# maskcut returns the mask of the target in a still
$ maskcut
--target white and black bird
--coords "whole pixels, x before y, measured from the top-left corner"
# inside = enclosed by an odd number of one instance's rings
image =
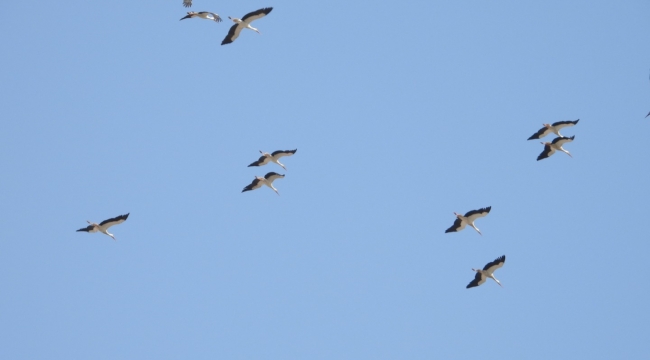
[[[482,270],[472,268],[472,270],[476,272],[475,278],[465,288],[470,288],[480,286],[485,282],[488,277],[493,279],[499,286],[502,286],[500,282],[495,278],[493,274],[495,270],[501,268],[505,262],[505,255],[504,255],[485,265]]]
[[[560,134],[559,130],[563,128],[576,125],[580,121],[578,119],[574,121],[559,121],[552,124],[543,124],[544,127],[534,134],[527,139],[529,140],[540,139],[552,133],[556,134],[559,138],[564,136]]]
[[[463,230],[467,224],[469,225],[477,231],[481,235],[482,235],[478,228],[474,224],[475,220],[482,217],[486,216],[491,210],[491,206],[470,211],[465,214],[464,216],[455,212],[454,213],[457,218],[452,226],[445,231],[445,233],[453,232],[457,232]]]
[[[572,157],[570,153],[562,147],[565,143],[572,142],[575,136],[570,137],[559,137],[555,138],[552,142],[541,142],[545,147],[541,154],[538,156],[537,161],[547,158],[553,155],[557,149],[558,150],[561,151]]]
[[[186,7],[191,7],[192,5],[192,0],[183,0],[183,6]]]
[[[129,217],[129,213],[105,220],[98,224],[93,222],[87,221],[90,225],[84,228],[77,230],[77,232],[85,232],[94,233],[99,231],[107,235],[116,240],[113,234],[112,234],[107,231],[110,227],[115,225],[120,224],[125,221]]]
[[[251,26],[250,23],[265,16],[271,12],[273,8],[269,7],[267,8],[263,8],[249,13],[245,15],[242,19],[229,17],[235,24],[231,27],[228,33],[222,42],[221,45],[232,43],[239,35],[242,29],[247,28],[252,30],[260,34],[259,30]]]
[[[259,151],[262,155],[258,160],[247,166],[249,167],[258,166],[262,166],[268,164],[269,162],[273,162],[277,164],[286,170],[286,168],[283,164],[279,162],[279,158],[286,156],[290,156],[296,153],[297,149],[292,150],[277,150],[270,154],[265,152]]]
[[[190,11],[189,13],[188,11],[186,16],[180,19],[181,20],[185,19],[198,17],[203,19],[212,20],[216,22],[221,22],[222,20],[219,16],[218,14],[210,12],[203,11],[199,12],[194,12]]]
[[[285,175],[272,172],[268,172],[264,177],[260,177],[256,176],[254,180],[247,186],[242,190],[242,193],[248,191],[254,190],[260,188],[263,184],[269,187],[273,190],[279,195],[279,193],[277,190],[272,184],[274,180],[285,177]]]

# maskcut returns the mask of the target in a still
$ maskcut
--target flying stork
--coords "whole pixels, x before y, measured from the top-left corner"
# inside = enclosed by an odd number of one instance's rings
[[[286,167],[281,163],[280,163],[278,159],[284,156],[290,156],[294,154],[298,150],[296,149],[292,150],[284,150],[286,151],[278,150],[270,154],[265,152],[259,151],[262,155],[258,160],[248,165],[248,167],[257,166],[262,166],[267,164],[271,161],[277,164],[282,167],[286,172]]]
[[[186,7],[191,7],[192,5],[192,0],[183,0],[183,6]]]
[[[186,13],[189,14],[179,20],[181,20],[190,18],[199,17],[203,19],[212,20],[216,22],[221,22],[222,20],[219,16],[218,14],[210,12],[203,11],[199,12],[193,12],[191,11]]]
[[[252,30],[260,34],[259,30],[251,26],[250,23],[255,20],[259,19],[265,16],[271,12],[273,8],[269,6],[268,8],[264,8],[251,12],[247,14],[241,19],[229,17],[235,24],[231,27],[228,33],[222,42],[221,45],[232,43],[239,35],[242,29],[247,28]]]
[[[87,221],[90,225],[84,228],[77,230],[77,232],[86,232],[93,233],[99,231],[107,235],[116,240],[113,234],[112,234],[107,231],[111,226],[115,225],[120,224],[125,221],[129,217],[129,213],[105,220],[98,224],[93,222]]]
[[[457,218],[452,226],[445,231],[445,233],[454,232],[460,231],[464,229],[466,225],[469,225],[477,231],[481,235],[482,235],[479,229],[474,225],[474,221],[479,218],[487,215],[491,211],[491,206],[470,211],[465,214],[464,216],[455,212],[454,213]]]
[[[545,147],[541,154],[538,156],[537,161],[547,158],[554,154],[556,150],[562,151],[571,157],[573,156],[570,153],[562,147],[565,143],[573,141],[575,136],[570,137],[557,137],[551,142],[541,142]]]
[[[579,119],[573,121],[559,121],[552,124],[543,124],[544,127],[534,134],[527,139],[529,140],[540,139],[552,133],[556,134],[559,138],[564,136],[560,134],[559,130],[565,127],[573,126],[578,123]]]
[[[269,187],[276,192],[276,194],[280,195],[276,188],[274,188],[272,184],[274,180],[285,177],[286,176],[273,172],[268,172],[264,177],[260,177],[256,176],[252,183],[245,187],[242,191],[242,193],[248,191],[254,190],[260,188],[263,184]]]
[[[476,269],[472,268],[476,273],[474,280],[469,283],[465,288],[470,288],[480,286],[485,282],[488,277],[493,279],[498,285],[502,287],[501,283],[494,277],[493,272],[497,269],[502,267],[505,261],[505,255],[504,255],[485,265],[483,269]]]

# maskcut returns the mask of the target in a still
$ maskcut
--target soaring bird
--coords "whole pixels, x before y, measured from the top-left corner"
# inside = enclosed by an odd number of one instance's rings
[[[186,7],[191,7],[192,5],[192,0],[183,0],[183,6]]]
[[[493,279],[500,286],[502,286],[500,282],[494,277],[493,272],[497,269],[503,266],[505,259],[505,255],[502,256],[487,264],[486,264],[482,270],[472,268],[476,273],[474,280],[469,283],[466,288],[476,287],[484,283],[488,277]]]
[[[454,232],[460,231],[464,229],[466,225],[469,225],[477,231],[481,235],[482,235],[478,228],[474,225],[474,221],[479,218],[487,215],[491,211],[491,206],[488,207],[470,211],[465,214],[464,216],[455,212],[454,213],[457,218],[452,226],[445,231],[445,233]]]
[[[286,167],[281,163],[279,162],[279,158],[286,156],[290,156],[294,154],[298,150],[296,149],[292,150],[277,150],[270,154],[265,152],[259,151],[262,155],[258,160],[248,165],[248,167],[257,166],[262,166],[268,164],[270,161],[275,163],[282,167],[286,172]]]
[[[111,226],[115,225],[120,224],[125,221],[129,217],[129,213],[105,220],[98,224],[93,222],[87,221],[90,225],[84,228],[77,230],[77,232],[86,232],[93,233],[99,231],[107,235],[116,240],[113,234],[112,234],[107,231]]]
[[[565,137],[557,137],[551,142],[541,142],[545,147],[541,154],[537,158],[538,161],[549,157],[554,154],[556,150],[562,151],[571,157],[573,156],[570,153],[562,147],[565,143],[573,141],[575,136],[569,137],[571,138]]]
[[[264,177],[260,177],[256,176],[252,183],[245,187],[242,191],[243,192],[254,190],[260,188],[263,184],[269,187],[273,190],[279,195],[279,193],[276,188],[274,188],[272,184],[274,180],[285,177],[286,176],[273,172],[268,172]]]
[[[271,12],[273,8],[269,7],[267,8],[263,8],[249,13],[245,15],[242,19],[229,17],[235,24],[231,27],[228,33],[222,42],[221,45],[232,43],[239,35],[242,29],[247,28],[252,30],[260,34],[259,30],[251,26],[250,23],[255,20],[259,19],[265,16]]]
[[[578,119],[574,121],[562,121],[556,122],[552,124],[543,124],[544,127],[534,134],[527,139],[529,140],[540,139],[552,133],[556,134],[559,138],[564,136],[560,134],[559,130],[563,128],[576,125],[580,119]]]
[[[179,20],[181,20],[191,18],[198,17],[203,19],[212,20],[216,22],[221,22],[222,20],[219,16],[218,14],[210,12],[203,11],[199,12],[193,12],[191,11],[186,13],[189,14]]]

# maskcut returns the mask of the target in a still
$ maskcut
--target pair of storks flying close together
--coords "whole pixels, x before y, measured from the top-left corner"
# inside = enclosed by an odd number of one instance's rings
[[[286,170],[286,167],[278,161],[281,157],[294,155],[297,149],[293,150],[278,150],[270,154],[265,152],[259,151],[262,155],[258,160],[248,165],[248,167],[268,165],[269,162],[273,162],[280,166]],[[267,186],[273,190],[279,195],[277,190],[272,184],[274,180],[285,177],[285,175],[274,172],[269,172],[263,177],[256,176],[254,180],[241,191],[244,192],[257,189],[264,185]]]
[[[461,231],[468,225],[482,235],[479,229],[474,224],[476,219],[486,216],[491,211],[491,206],[488,207],[469,211],[464,215],[454,212],[456,219],[453,225],[445,231],[445,233]],[[471,269],[476,272],[474,280],[469,283],[466,288],[470,288],[478,286],[484,283],[487,278],[491,278],[498,284],[502,286],[500,282],[494,277],[493,272],[504,265],[505,259],[505,255],[504,255],[485,265],[483,269]]]
[[[544,149],[537,159],[538,161],[549,157],[554,154],[556,150],[561,151],[572,157],[572,156],[568,151],[563,148],[563,145],[574,140],[575,136],[565,137],[558,131],[563,128],[576,125],[578,123],[579,119],[574,121],[559,121],[552,124],[543,124],[544,127],[527,139],[529,140],[540,139],[552,133],[556,134],[558,136],[551,142],[540,142],[545,145]]]
[[[247,28],[260,34],[259,30],[251,26],[250,23],[265,16],[271,12],[273,8],[270,7],[264,8],[248,13],[242,19],[229,17],[235,24],[233,24],[228,33],[222,42],[221,45],[232,43],[236,39],[237,39],[242,29]],[[197,12],[189,11],[186,16],[180,19],[181,20],[196,17],[217,22],[221,22],[222,20],[218,14],[210,12],[204,11]],[[189,8],[192,4],[192,0],[183,0],[183,5]]]

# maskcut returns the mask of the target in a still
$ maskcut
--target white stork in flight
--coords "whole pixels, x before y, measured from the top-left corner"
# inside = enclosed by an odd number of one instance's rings
[[[260,188],[263,184],[269,187],[273,190],[279,195],[279,193],[276,188],[274,188],[272,184],[274,180],[285,177],[286,176],[273,172],[268,172],[264,177],[260,177],[256,176],[252,183],[246,186],[242,191],[242,193],[248,191],[254,190]]]
[[[192,5],[192,0],[183,0],[183,6],[186,7],[191,7]]]
[[[470,288],[480,286],[485,282],[488,277],[493,279],[498,285],[502,287],[501,283],[495,278],[493,274],[495,270],[502,267],[505,261],[505,255],[504,255],[485,265],[483,269],[476,269],[472,268],[476,273],[474,280],[469,283],[465,288]]]
[[[86,232],[93,233],[99,231],[107,235],[116,240],[113,234],[112,234],[107,231],[111,226],[115,225],[120,224],[125,221],[129,217],[129,213],[105,220],[98,224],[93,222],[87,221],[90,225],[84,228],[77,230],[77,232]]]
[[[556,134],[559,138],[564,136],[560,134],[559,130],[563,128],[576,125],[580,119],[573,121],[559,121],[552,124],[543,124],[544,127],[534,134],[527,139],[529,140],[540,139],[552,133]]]
[[[487,215],[491,211],[491,206],[488,207],[470,211],[465,214],[464,216],[455,212],[454,213],[457,218],[452,226],[445,231],[445,233],[454,232],[460,231],[464,229],[466,225],[469,225],[477,231],[481,235],[482,235],[479,229],[474,225],[474,221],[479,218]]]
[[[203,11],[199,12],[194,12],[190,11],[189,13],[188,11],[186,16],[180,19],[181,20],[191,18],[198,17],[203,19],[212,20],[216,22],[221,22],[222,20],[219,16],[218,14],[210,12]]]
[[[571,157],[573,156],[566,150],[562,148],[563,145],[568,142],[572,142],[575,136],[569,137],[571,138],[565,137],[559,137],[555,138],[552,142],[541,142],[545,147],[541,154],[538,156],[537,161],[547,158],[554,154],[556,150],[562,151]]]
[[[290,156],[294,154],[298,150],[296,149],[292,150],[287,150],[283,151],[281,150],[275,151],[270,154],[265,152],[259,151],[262,155],[258,160],[248,165],[248,167],[257,166],[262,166],[268,164],[270,161],[275,163],[282,167],[286,172],[286,167],[281,163],[279,162],[279,158],[286,156]]]
[[[271,12],[273,8],[269,7],[267,8],[263,8],[249,13],[245,15],[242,19],[229,17],[235,24],[231,27],[228,33],[222,42],[221,45],[232,43],[239,35],[242,29],[247,28],[252,30],[260,34],[259,30],[251,26],[250,23],[255,20],[259,19],[265,16]]]

